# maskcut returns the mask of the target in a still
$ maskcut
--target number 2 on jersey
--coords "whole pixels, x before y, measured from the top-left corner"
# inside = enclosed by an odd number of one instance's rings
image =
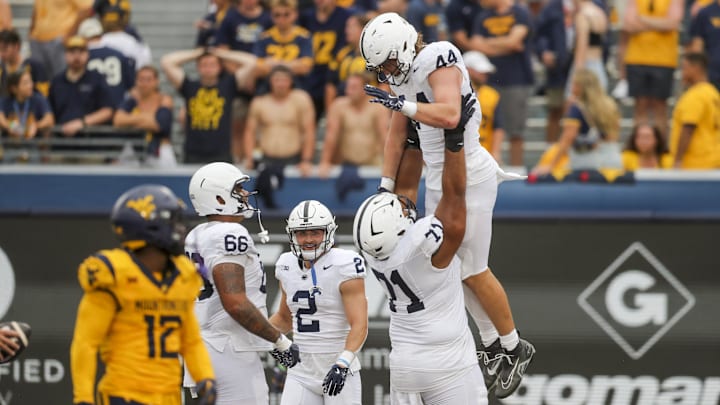
[[[318,320],[313,320],[309,323],[303,323],[302,315],[313,315],[317,310],[314,296],[312,296],[308,290],[298,290],[293,296],[292,301],[297,303],[301,299],[307,299],[308,303],[308,308],[298,308],[296,315],[297,328],[298,332],[319,332],[320,330]]]
[[[406,307],[407,313],[413,313],[425,309],[424,304],[410,288],[402,278],[397,270],[392,270],[390,280],[387,279],[384,274],[372,268],[372,270],[377,279],[385,285],[390,296],[389,307],[392,312],[398,312],[395,303],[397,296],[393,284],[397,285],[403,293],[407,296],[411,303]]]

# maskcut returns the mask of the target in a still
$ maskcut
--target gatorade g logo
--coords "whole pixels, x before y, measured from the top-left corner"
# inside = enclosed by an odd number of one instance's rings
[[[695,298],[640,242],[635,242],[627,249],[588,287],[578,296],[578,304],[632,359],[639,359],[677,322],[694,306]]]
[[[0,321],[4,317],[12,302],[15,288],[15,282],[13,269],[9,259],[1,247],[0,248]]]

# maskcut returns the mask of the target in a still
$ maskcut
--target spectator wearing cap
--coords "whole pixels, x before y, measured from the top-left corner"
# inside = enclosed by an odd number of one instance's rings
[[[502,125],[502,116],[499,107],[500,93],[488,84],[488,80],[489,74],[494,73],[496,69],[495,67],[484,54],[476,51],[470,51],[463,54],[463,60],[466,66],[471,80],[476,91],[478,100],[481,106],[482,118],[479,129],[479,141],[492,155],[498,163],[502,163],[502,145],[505,135]]]
[[[134,86],[135,76],[135,68],[134,61],[116,50],[101,44],[102,40],[103,30],[102,26],[99,20],[95,18],[89,18],[82,22],[78,30],[78,35],[86,39],[88,43],[89,55],[89,59],[87,65],[87,70],[96,71],[104,76],[110,90],[113,101],[113,106],[116,107],[122,103],[128,91]]]
[[[151,51],[148,45],[140,40],[135,36],[129,33],[125,30],[126,26],[123,22],[122,17],[118,20],[100,19],[104,34],[102,36],[100,44],[116,50],[134,61],[136,69],[152,63],[152,56]]]
[[[40,62],[31,58],[27,58],[23,59],[20,52],[21,46],[21,37],[15,29],[5,30],[0,32],[0,63],[0,95],[7,96],[7,78],[9,74],[21,71],[26,71],[30,72],[36,90],[46,96],[48,95],[49,81],[45,69]]]
[[[64,44],[70,37],[74,35],[81,21],[91,8],[93,0],[66,0],[62,1],[52,0],[35,0],[30,27],[30,43],[31,53],[44,67],[46,71],[46,77],[50,78],[54,77],[65,69]]]
[[[136,28],[130,24],[130,19],[132,7],[130,0],[94,0],[92,11],[97,18],[99,18],[103,25],[119,24],[123,26],[123,30],[134,37],[139,41],[142,42],[142,38]]]
[[[61,126],[62,136],[74,136],[85,127],[105,124],[109,123],[113,113],[112,97],[104,77],[97,72],[86,69],[89,57],[87,41],[79,36],[73,36],[65,42],[65,60],[67,68],[53,78],[50,85],[49,102],[57,123]]]

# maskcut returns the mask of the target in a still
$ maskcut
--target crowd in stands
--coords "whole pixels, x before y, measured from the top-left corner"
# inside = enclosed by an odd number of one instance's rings
[[[500,163],[529,167],[538,175],[580,168],[663,168],[714,169],[720,165],[720,0],[319,0],[211,0],[207,16],[198,16],[196,44],[160,57],[160,71],[152,65],[151,51],[131,22],[131,0],[76,0],[64,2],[36,0],[29,34],[30,56],[21,57],[22,39],[14,29],[4,1],[0,3],[0,96],[0,129],[7,138],[69,137],[90,133],[99,126],[114,126],[116,136],[129,128],[146,136],[148,160],[169,166],[175,162],[170,134],[179,133],[183,137],[181,161],[191,163],[226,161],[261,171],[261,181],[275,185],[282,183],[284,167],[296,164],[301,175],[329,176],[334,166],[340,166],[339,195],[363,186],[356,172],[359,166],[379,164],[388,114],[368,103],[361,87],[367,83],[377,85],[377,78],[367,72],[358,46],[363,25],[376,14],[391,11],[406,17],[427,41],[449,40],[461,49],[482,106],[483,124],[477,137]],[[524,161],[529,100],[535,95],[544,97],[547,115],[545,137],[549,148],[539,162]],[[177,94],[162,94],[159,89],[161,70]],[[623,117],[619,105],[633,99],[633,117]],[[632,133],[620,125],[622,117],[633,121]],[[509,161],[503,162],[503,143],[509,144]],[[186,74],[183,65],[191,62],[196,65]],[[184,105],[174,105],[173,97],[183,98]]]

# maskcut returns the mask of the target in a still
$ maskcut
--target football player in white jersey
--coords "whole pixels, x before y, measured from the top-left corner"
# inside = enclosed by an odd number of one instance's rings
[[[360,363],[356,355],[366,339],[368,328],[367,300],[365,293],[366,262],[355,252],[334,247],[334,235],[337,228],[334,217],[327,207],[315,200],[308,200],[300,203],[292,210],[287,221],[286,231],[290,239],[291,252],[283,253],[276,263],[275,275],[281,285],[282,297],[278,311],[270,317],[270,322],[284,333],[292,331],[303,361],[289,370],[282,395],[281,405],[362,405],[361,393]]]
[[[468,325],[462,290],[460,260],[456,253],[462,242],[466,229],[466,206],[465,197],[467,177],[463,144],[463,127],[474,111],[475,103],[468,96],[463,97],[463,116],[456,130],[449,132],[444,142],[444,169],[441,181],[443,194],[433,214],[416,221],[414,205],[409,199],[387,192],[380,192],[365,200],[357,211],[353,226],[353,239],[366,258],[368,266],[385,290],[391,311],[389,333],[392,347],[389,358],[391,405],[451,405],[488,404],[486,387],[477,381],[483,377],[475,353],[475,344]]]
[[[384,151],[383,176],[379,189],[394,191],[396,178],[419,179],[419,173],[407,173],[408,161],[414,153],[403,153],[408,143],[405,134],[405,116],[413,120],[417,133],[417,139],[427,171],[425,205],[426,212],[434,212],[442,196],[441,183],[443,172],[443,132],[457,126],[461,114],[460,99],[470,94],[476,99],[461,52],[447,40],[426,44],[411,25],[396,13],[384,13],[367,23],[361,35],[360,48],[368,69],[376,71],[381,82],[388,82],[394,95],[372,86],[366,86],[366,92],[375,98],[370,101],[380,103],[393,111]],[[492,217],[499,181],[516,177],[502,171],[493,158],[478,142],[477,135],[482,115],[478,103],[477,109],[465,127],[464,138],[467,167],[467,231],[463,242],[458,251],[462,264],[462,272],[467,308],[478,327],[483,344],[478,354],[483,364],[483,372],[486,385],[490,390],[497,382],[496,395],[502,399],[515,391],[535,351],[532,345],[518,336],[505,290],[487,266],[491,239]],[[410,191],[398,188],[403,194],[416,195],[417,181]]]
[[[190,180],[189,191],[191,201],[198,215],[206,217],[207,222],[197,225],[186,237],[186,252],[198,265],[205,281],[205,285],[198,298],[195,309],[201,328],[201,335],[207,347],[217,378],[218,404],[267,405],[269,400],[268,389],[260,353],[273,349],[273,356],[287,366],[292,367],[299,361],[299,353],[296,345],[267,320],[265,273],[251,235],[241,223],[244,219],[252,217],[256,210],[248,202],[249,192],[242,187],[250,178],[230,163],[216,162],[205,165],[197,170]],[[185,386],[192,386],[192,381],[185,380]]]

